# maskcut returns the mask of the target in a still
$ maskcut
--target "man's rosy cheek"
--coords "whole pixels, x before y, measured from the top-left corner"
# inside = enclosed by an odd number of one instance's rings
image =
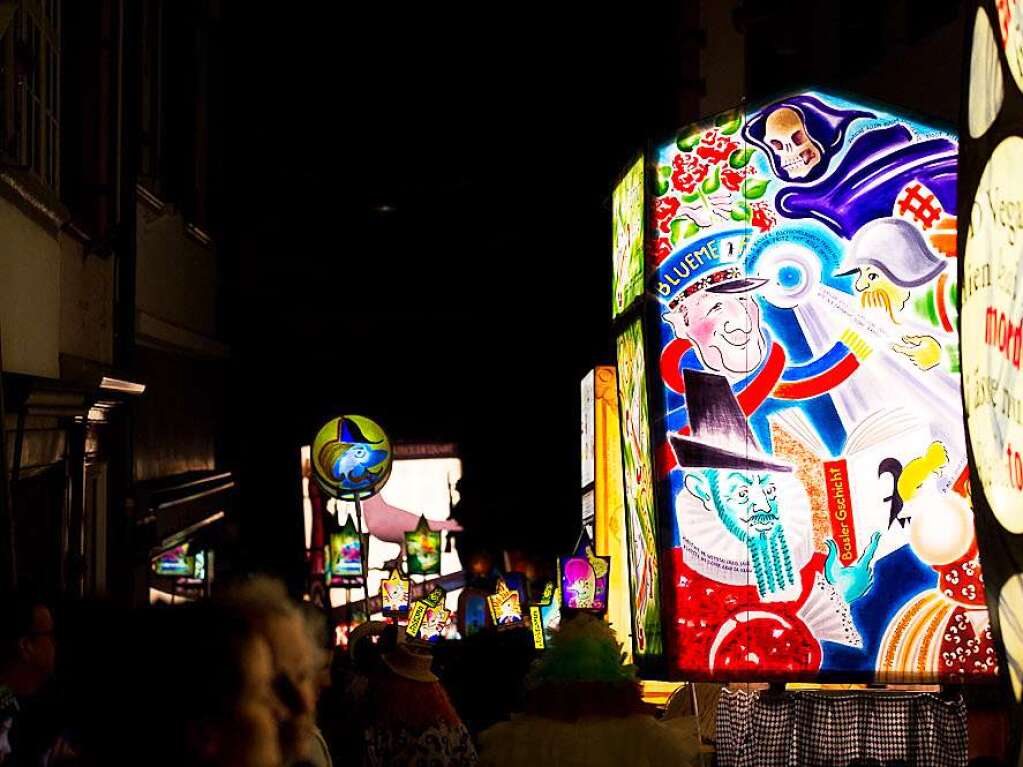
[[[692,324],[689,329],[690,335],[696,343],[704,344],[710,341],[713,336],[716,324],[713,320],[703,319]]]

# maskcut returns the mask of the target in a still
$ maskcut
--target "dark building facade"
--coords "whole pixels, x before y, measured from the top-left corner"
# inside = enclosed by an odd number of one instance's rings
[[[108,596],[135,603],[147,601],[153,585],[167,591],[168,581],[154,583],[150,563],[160,552],[190,540],[194,548],[213,548],[229,522],[235,483],[222,444],[224,383],[229,352],[221,327],[222,272],[215,209],[223,174],[218,163],[219,7],[215,2],[96,0],[18,0],[0,11],[2,160],[0,167],[0,230],[7,245],[0,253],[5,465],[4,523],[13,533],[4,539],[5,578],[32,582],[61,597]]]

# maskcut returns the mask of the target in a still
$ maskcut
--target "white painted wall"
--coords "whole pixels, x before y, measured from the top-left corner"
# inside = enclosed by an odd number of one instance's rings
[[[159,214],[140,202],[137,207],[137,255],[136,306],[138,311],[163,321],[209,338],[216,338],[216,259],[214,250],[201,244],[186,234],[182,217],[169,205]]]
[[[60,238],[60,332],[59,336],[60,352],[107,364],[113,362],[114,257],[101,258],[94,254],[86,255],[84,245],[76,238],[63,233]]]
[[[57,237],[50,234],[5,199],[0,198],[0,323],[2,327],[3,365],[5,371],[54,378],[59,377],[61,265],[61,255]]]

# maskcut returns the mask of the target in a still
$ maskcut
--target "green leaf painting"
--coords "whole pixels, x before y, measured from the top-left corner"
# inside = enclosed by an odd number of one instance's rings
[[[732,135],[742,126],[742,117],[740,113],[736,111],[729,111],[717,116],[715,120],[715,124],[723,135]]]
[[[747,147],[735,150],[729,157],[729,166],[735,169],[738,169],[746,166],[754,154],[756,149],[752,147]]]
[[[658,166],[656,182],[656,187],[657,195],[660,196],[667,194],[670,188],[670,178],[672,172],[670,166]]]
[[[676,143],[680,150],[686,152],[691,152],[699,142],[701,138],[700,132],[687,136],[680,135]]]
[[[730,212],[731,218],[736,221],[748,221],[751,217],[751,212],[749,207],[744,201],[740,201],[735,204]]]
[[[716,191],[720,186],[720,173],[719,168],[715,167],[712,174],[707,177],[702,183],[702,189],[705,194],[709,195]]]
[[[674,246],[680,242],[691,237],[700,231],[700,226],[693,221],[687,218],[676,218],[670,224],[670,242]]]
[[[742,185],[742,195],[748,199],[757,199],[761,197],[765,194],[768,184],[767,180],[752,178],[747,178]]]

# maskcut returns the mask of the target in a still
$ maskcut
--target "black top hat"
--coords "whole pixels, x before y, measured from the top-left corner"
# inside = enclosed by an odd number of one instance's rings
[[[721,375],[686,369],[683,373],[691,432],[691,436],[669,435],[669,440],[681,468],[739,469],[787,472],[793,470],[791,466],[777,461],[762,452],[753,435],[728,381]]]

